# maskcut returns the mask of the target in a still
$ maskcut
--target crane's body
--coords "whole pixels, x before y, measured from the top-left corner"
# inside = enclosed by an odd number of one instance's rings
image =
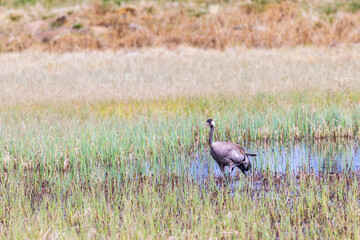
[[[235,143],[229,142],[213,142],[213,133],[215,128],[215,124],[212,119],[208,119],[206,125],[210,127],[209,138],[210,153],[219,166],[220,170],[222,171],[225,177],[224,167],[227,166],[229,167],[229,174],[233,169],[234,167],[238,167],[245,175],[245,171],[251,170],[251,164],[250,160],[248,156],[257,156],[254,154],[246,153],[244,149],[239,145]]]

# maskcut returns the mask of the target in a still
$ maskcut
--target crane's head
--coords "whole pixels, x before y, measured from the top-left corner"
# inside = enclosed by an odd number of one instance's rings
[[[212,119],[208,119],[205,126],[215,127],[215,123]]]

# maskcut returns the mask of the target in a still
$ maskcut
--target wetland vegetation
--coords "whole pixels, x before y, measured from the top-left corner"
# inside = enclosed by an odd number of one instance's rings
[[[360,238],[360,211],[359,132],[360,110],[359,100],[360,52],[353,48],[331,49],[317,49],[309,47],[292,49],[232,49],[221,52],[181,48],[175,51],[155,49],[133,51],[72,53],[60,54],[26,52],[0,55],[0,83],[1,87],[0,106],[0,236],[5,239],[24,238],[66,239],[71,238],[103,239],[198,238],[250,239],[267,238],[273,239],[304,238]],[[214,139],[237,142],[259,156],[251,158],[253,169],[246,177],[237,171],[232,174],[230,182],[224,182],[218,167],[210,156],[207,144],[208,130],[202,126],[210,116],[218,122]]]

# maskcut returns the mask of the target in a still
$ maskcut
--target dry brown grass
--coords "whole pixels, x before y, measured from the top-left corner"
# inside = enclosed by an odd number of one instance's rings
[[[176,50],[150,49],[136,51],[61,53],[43,53],[39,52],[7,53],[0,55],[0,104],[57,101],[82,101],[91,102],[112,100],[117,101],[161,99],[171,97],[213,96],[219,94],[244,98],[256,95],[260,93],[269,94],[280,94],[292,92],[304,92],[345,91],[349,89],[356,91],[360,89],[360,48],[316,48],[270,49],[271,50],[238,48],[221,51],[215,50],[203,50],[181,47]]]
[[[31,48],[52,51],[75,51],[85,49],[94,49],[99,50],[110,49],[156,47],[160,46],[172,48],[181,45],[204,48],[211,48],[222,49],[226,47],[242,46],[251,47],[264,47],[268,48],[285,46],[290,47],[302,45],[310,45],[331,47],[343,44],[355,44],[360,42],[360,12],[354,13],[340,11],[330,19],[317,12],[304,10],[303,4],[285,1],[280,4],[268,4],[260,11],[256,6],[242,2],[225,5],[197,5],[193,3],[137,3],[136,5],[119,7],[108,7],[97,5],[51,10],[4,10],[0,11],[0,19],[4,20],[0,28],[0,45],[1,51],[18,51]],[[44,38],[43,33],[33,36],[23,30],[24,23],[40,19],[45,19],[53,29],[67,28],[66,34],[60,34],[50,39]],[[93,31],[94,27],[104,27],[105,31],[99,34]],[[64,15],[66,20],[58,25],[56,19]],[[75,25],[78,29],[73,29]]]

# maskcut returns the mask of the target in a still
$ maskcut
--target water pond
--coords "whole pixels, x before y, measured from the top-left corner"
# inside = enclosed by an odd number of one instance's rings
[[[251,157],[253,172],[260,172],[268,170],[278,173],[284,173],[288,171],[296,172],[301,170],[332,173],[346,171],[356,171],[360,169],[360,162],[359,141],[307,141],[291,142],[286,144],[272,143],[251,143],[245,146],[247,152],[256,153],[257,157]],[[221,178],[222,174],[216,163],[209,154],[209,149],[203,151],[199,151],[194,154],[190,162],[188,172],[191,177],[199,180],[213,176]],[[232,176],[240,174],[240,170],[232,171]]]

